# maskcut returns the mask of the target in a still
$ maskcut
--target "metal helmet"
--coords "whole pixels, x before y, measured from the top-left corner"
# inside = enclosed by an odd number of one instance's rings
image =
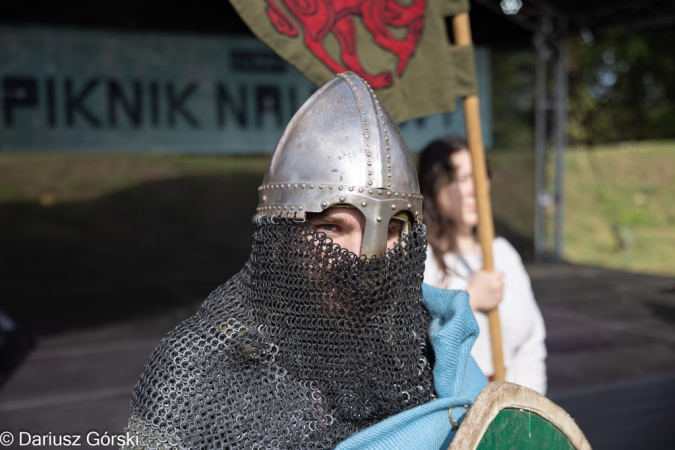
[[[391,218],[403,212],[408,214],[410,221],[422,222],[422,197],[414,164],[408,148],[392,118],[377,98],[368,84],[354,73],[347,72],[338,75],[311,96],[293,117],[276,147],[259,191],[259,201],[256,218],[264,216],[304,220],[307,213],[318,213],[335,206],[349,206],[360,209],[366,220],[361,253],[369,257],[384,253],[387,248],[388,225]]]

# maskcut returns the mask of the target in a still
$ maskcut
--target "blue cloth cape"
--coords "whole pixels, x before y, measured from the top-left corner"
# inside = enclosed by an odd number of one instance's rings
[[[450,291],[422,284],[423,296],[422,302],[432,317],[429,336],[435,355],[435,364],[433,370],[434,386],[438,398],[430,402],[395,415],[352,436],[338,445],[335,450],[432,450],[447,449],[456,432],[449,419],[449,412],[453,421],[459,424],[478,394],[488,382],[471,356],[470,351],[477,336],[479,329],[469,305],[468,294],[464,291]]]

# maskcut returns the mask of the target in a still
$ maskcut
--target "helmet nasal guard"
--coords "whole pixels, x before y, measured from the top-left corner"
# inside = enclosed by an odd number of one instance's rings
[[[318,213],[333,206],[349,206],[359,209],[366,218],[361,254],[369,257],[386,252],[389,220],[396,215],[405,211],[412,221],[422,223],[422,198],[414,165],[408,148],[393,120],[366,82],[353,73],[347,72],[336,76],[309,98],[293,117],[276,147],[259,191],[259,201],[256,217],[273,217],[304,220],[307,213]]]

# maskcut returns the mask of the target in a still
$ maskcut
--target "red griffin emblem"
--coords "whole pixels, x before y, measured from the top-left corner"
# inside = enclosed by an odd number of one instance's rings
[[[366,73],[358,59],[356,48],[356,31],[353,16],[360,16],[366,28],[373,35],[373,40],[379,47],[396,55],[398,59],[396,70],[398,76],[402,75],[420,40],[424,24],[424,13],[427,0],[415,0],[408,6],[399,4],[396,0],[281,0],[303,30],[305,44],[312,53],[334,72],[354,71],[367,81],[373,88],[378,89],[392,85],[393,79],[391,72],[384,72],[374,75]],[[293,37],[298,36],[298,29],[275,0],[266,0],[267,4],[266,12],[276,30],[283,34]],[[324,46],[324,39],[332,31],[339,42],[341,61],[337,61],[329,55]],[[388,27],[404,28],[408,31],[401,40],[391,34]]]

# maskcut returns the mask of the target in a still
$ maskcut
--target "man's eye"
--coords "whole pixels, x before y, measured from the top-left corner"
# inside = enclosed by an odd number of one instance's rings
[[[388,234],[390,238],[392,237],[396,237],[400,238],[402,233],[402,223],[396,220],[392,220],[389,224],[388,230]]]
[[[338,227],[336,225],[332,224],[318,224],[320,225],[315,225],[315,228],[320,231],[329,232],[333,232],[338,231]]]

